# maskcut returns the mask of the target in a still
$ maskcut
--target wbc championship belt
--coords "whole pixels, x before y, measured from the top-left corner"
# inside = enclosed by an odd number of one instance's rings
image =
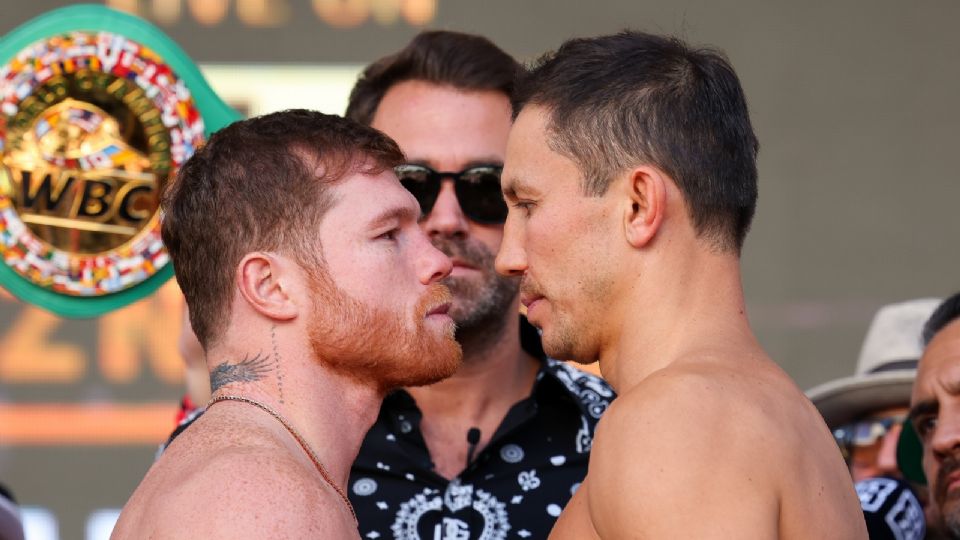
[[[0,49],[0,284],[15,296],[66,317],[91,317],[116,309],[150,294],[173,275],[173,267],[161,240],[159,201],[163,188],[210,134],[240,117],[213,93],[185,52],[158,29],[144,20],[101,6],[86,5],[55,9],[3,36]]]

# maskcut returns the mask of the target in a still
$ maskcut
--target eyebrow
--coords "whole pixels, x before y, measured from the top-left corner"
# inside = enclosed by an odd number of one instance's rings
[[[502,192],[505,198],[516,199],[518,191],[534,195],[538,193],[538,192],[532,185],[520,178],[515,176],[513,176],[506,180],[502,179],[501,182]]]
[[[911,408],[907,416],[909,421],[913,422],[918,416],[932,414],[937,414],[939,411],[939,402],[935,400],[931,399],[929,400],[922,401],[912,407]]]
[[[369,226],[371,229],[380,227],[392,221],[416,221],[420,213],[409,206],[403,206],[395,206],[387,208],[376,215],[370,222]]]

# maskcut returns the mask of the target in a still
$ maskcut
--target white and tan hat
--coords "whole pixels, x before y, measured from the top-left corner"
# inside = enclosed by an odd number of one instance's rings
[[[916,373],[917,363],[923,352],[922,333],[923,326],[941,300],[934,298],[925,298],[887,305],[880,309],[874,317],[863,343],[854,376],[828,381],[805,392],[824,418],[828,426],[833,429],[853,421],[873,411],[892,407],[909,405],[912,386]]]

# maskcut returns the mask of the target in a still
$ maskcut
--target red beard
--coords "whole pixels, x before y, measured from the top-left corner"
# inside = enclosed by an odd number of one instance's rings
[[[309,337],[315,357],[327,367],[364,385],[372,385],[383,393],[399,387],[429,384],[450,376],[459,368],[462,353],[460,346],[454,338],[453,325],[442,328],[438,325],[426,323],[426,314],[435,307],[453,300],[449,291],[444,285],[432,284],[418,301],[411,315],[413,320],[407,323],[405,314],[365,304],[353,298],[338,288],[326,274],[310,276],[310,288],[314,295],[312,316],[308,324]]]

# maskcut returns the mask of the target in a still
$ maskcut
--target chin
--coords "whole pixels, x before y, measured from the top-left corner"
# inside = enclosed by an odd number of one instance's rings
[[[590,362],[585,360],[581,361],[570,343],[559,341],[551,341],[547,336],[545,331],[542,336],[542,345],[545,353],[551,358],[585,364]]]
[[[388,391],[398,388],[429,385],[452,376],[460,368],[462,360],[462,350],[460,344],[451,336],[445,336],[438,340],[430,347],[414,357],[408,358],[402,362],[402,366],[380,382],[381,386]]]
[[[941,508],[942,516],[941,518],[943,530],[949,534],[949,538],[960,538],[960,510],[954,507],[957,505],[945,505]]]
[[[444,336],[433,350],[433,359],[430,372],[425,378],[430,380],[425,380],[422,384],[431,384],[447,378],[453,375],[460,369],[463,358],[463,354],[461,346],[454,337],[454,332],[452,329],[449,334]]]
[[[569,361],[583,365],[591,364],[597,361],[599,348],[593,343],[589,343],[583,338],[587,337],[581,332],[577,332],[572,325],[558,325],[550,327],[541,327],[541,335],[543,348],[547,355],[555,359]]]

